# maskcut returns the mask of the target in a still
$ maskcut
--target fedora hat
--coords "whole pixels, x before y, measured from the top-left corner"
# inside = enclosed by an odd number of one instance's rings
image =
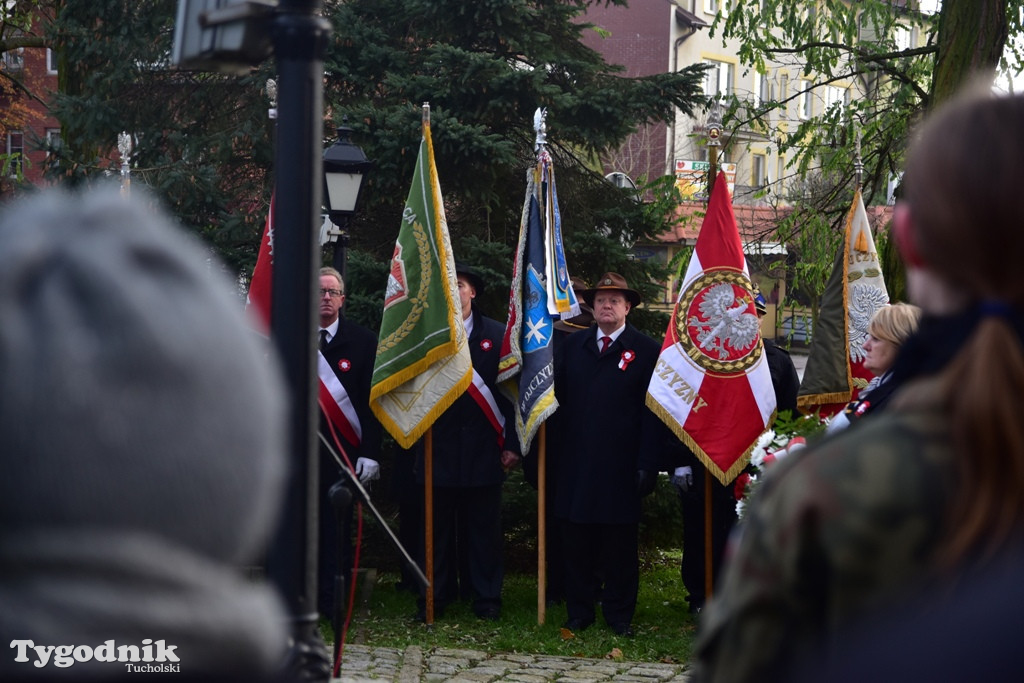
[[[586,281],[574,275],[571,279],[571,286],[576,296],[579,301],[580,313],[573,317],[566,319],[556,319],[553,324],[554,328],[563,332],[573,332],[582,329],[588,328],[593,322],[593,310],[590,305],[583,301],[584,293],[588,288]]]
[[[477,270],[473,267],[465,263],[455,262],[455,268],[456,274],[465,277],[475,289],[478,296],[483,295],[485,288],[484,281]]]
[[[596,294],[601,291],[620,291],[625,295],[627,299],[634,307],[639,305],[641,301],[640,294],[635,290],[630,288],[622,275],[612,272],[608,272],[601,276],[594,287],[583,291],[583,297],[588,306],[593,306],[593,300]]]

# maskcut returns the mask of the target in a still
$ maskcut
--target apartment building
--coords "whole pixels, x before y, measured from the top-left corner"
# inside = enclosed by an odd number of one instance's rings
[[[57,88],[57,68],[52,51],[47,48],[33,48],[25,47],[3,52],[0,58],[0,107],[6,114],[0,118],[0,131],[3,141],[0,157],[3,176],[0,180],[0,192],[7,191],[18,183],[42,184],[48,156],[43,143],[60,144],[60,124],[49,112],[45,101]]]
[[[638,245],[636,257],[666,262],[695,241],[701,208],[706,198],[706,174],[709,163],[708,123],[728,111],[717,154],[720,169],[726,172],[741,234],[755,280],[774,302],[785,298],[785,280],[777,266],[787,258],[786,246],[771,241],[772,226],[790,210],[793,197],[804,191],[803,182],[778,143],[799,131],[800,124],[831,109],[840,119],[853,100],[884,96],[884,86],[877,74],[846,79],[816,79],[814,74],[806,74],[799,54],[766,63],[762,72],[740,61],[740,45],[734,40],[724,40],[720,28],[712,38],[711,28],[717,17],[735,4],[726,0],[631,0],[627,8],[596,5],[589,8],[585,19],[597,27],[583,38],[587,45],[601,52],[609,63],[623,65],[628,76],[644,76],[701,62],[708,65],[703,88],[709,105],[693,115],[678,114],[669,125],[651,126],[634,135],[619,152],[606,161],[605,173],[622,173],[633,178],[675,175],[683,200],[679,213],[690,220],[658,244]],[[895,28],[893,38],[899,49],[922,44],[926,38],[911,20]],[[878,29],[867,20],[857,27],[858,40],[876,39]],[[870,212],[876,225],[886,224],[890,209],[881,207]],[[674,284],[667,282],[662,305],[668,308],[674,300]],[[802,17],[814,17],[816,2],[801,3]],[[904,13],[913,2],[893,0],[893,9]]]

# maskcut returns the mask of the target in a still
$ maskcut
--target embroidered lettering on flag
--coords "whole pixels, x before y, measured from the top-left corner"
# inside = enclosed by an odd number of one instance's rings
[[[646,402],[724,485],[732,481],[746,464],[759,436],[774,419],[776,404],[749,277],[724,172],[716,180],[696,245],[683,279],[656,368],[650,382]]]

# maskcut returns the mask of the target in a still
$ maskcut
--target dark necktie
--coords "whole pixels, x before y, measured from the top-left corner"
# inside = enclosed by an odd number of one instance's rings
[[[602,344],[601,349],[601,353],[604,353],[608,348],[612,340],[610,336],[602,336],[601,339]]]
[[[327,329],[321,329],[319,333],[320,335],[319,349],[322,353],[322,351],[326,350],[327,344]]]

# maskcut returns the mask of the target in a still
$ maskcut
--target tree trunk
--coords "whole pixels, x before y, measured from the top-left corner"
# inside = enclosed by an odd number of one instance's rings
[[[938,34],[938,55],[933,76],[930,107],[935,107],[955,94],[963,84],[976,74],[992,75],[998,64],[1008,37],[1007,0],[944,0],[940,14]]]

